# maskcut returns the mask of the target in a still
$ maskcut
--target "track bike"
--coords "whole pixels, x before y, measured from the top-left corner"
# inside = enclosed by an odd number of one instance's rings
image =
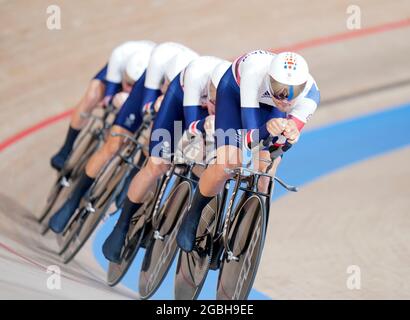
[[[265,239],[271,197],[273,192],[274,180],[289,191],[297,192],[297,188],[287,184],[279,178],[268,174],[273,164],[274,159],[290,148],[290,144],[285,144],[285,146],[278,149],[270,148],[271,160],[265,172],[258,171],[250,168],[250,162],[245,166],[225,171],[232,175],[232,179],[227,182],[222,193],[212,199],[202,212],[196,236],[194,250],[188,253],[181,250],[178,259],[174,291],[175,299],[197,299],[200,293],[208,273],[209,269],[219,270],[216,298],[223,300],[242,300],[247,299],[255,279],[261,256]],[[269,180],[267,192],[258,191],[258,183],[262,177]],[[233,186],[230,194],[230,186],[231,182]]]
[[[183,216],[181,213],[186,211],[192,199],[194,191],[198,183],[201,172],[205,168],[205,164],[191,161],[185,161],[185,163],[177,163],[173,164],[169,173],[170,175],[175,177],[175,182],[174,187],[161,208],[153,213],[151,221],[152,233],[152,237],[146,249],[139,277],[139,294],[142,299],[147,299],[155,293],[165,278],[179,249],[176,242],[176,236],[182,221]]]
[[[104,143],[107,134],[112,125],[117,109],[111,105],[103,110],[97,110],[91,114],[82,114],[80,117],[90,119],[85,127],[81,132],[74,145],[73,149],[63,167],[58,173],[57,179],[55,181],[47,198],[45,206],[39,219],[41,234],[44,235],[49,229],[49,221],[52,215],[67,199],[72,189],[78,181],[78,179],[83,171],[88,160],[95,151]]]
[[[177,252],[177,247],[175,239],[181,220],[178,213],[183,211],[192,196],[194,188],[197,183],[200,172],[204,165],[188,159],[178,156],[175,157],[167,174],[158,181],[155,189],[147,195],[143,205],[134,215],[131,220],[131,224],[126,239],[126,243],[123,249],[121,264],[110,262],[107,280],[108,284],[112,286],[118,283],[126,273],[136,255],[141,247],[146,249],[139,277],[139,289],[141,298],[146,299],[153,295],[164,279]]]
[[[60,248],[60,252],[64,263],[70,262],[84,245],[98,225],[102,219],[118,211],[108,212],[114,204],[119,208],[126,194],[130,182],[132,178],[142,167],[145,163],[146,159],[145,154],[147,147],[147,140],[153,119],[150,115],[144,118],[140,127],[133,136],[121,133],[113,133],[111,135],[124,138],[124,142],[121,147],[102,169],[99,173],[89,190],[81,200],[79,207],[76,211],[65,229],[57,238]]]

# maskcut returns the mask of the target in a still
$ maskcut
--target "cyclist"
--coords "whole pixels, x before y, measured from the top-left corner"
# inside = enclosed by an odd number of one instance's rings
[[[181,44],[171,42],[167,42],[156,46],[152,52],[149,62],[146,66],[146,70],[136,82],[127,100],[122,107],[115,120],[110,133],[130,134],[134,133],[142,123],[142,118],[144,110],[150,110],[154,105],[154,101],[160,96],[161,92],[165,92],[171,80],[191,61],[199,55]],[[121,137],[115,137],[110,135],[103,146],[92,155],[86,165],[85,172],[80,176],[77,184],[67,200],[59,210],[54,214],[49,223],[50,229],[57,233],[62,232],[71,217],[77,208],[81,199],[85,194],[93,183],[99,172],[110,159],[112,158],[122,145],[124,139]]]
[[[284,52],[277,55],[267,51],[259,50],[244,55],[235,60],[231,67],[222,78],[217,90],[215,129],[217,162],[208,167],[201,176],[198,187],[195,191],[191,206],[183,219],[180,230],[177,235],[177,243],[182,250],[189,252],[193,250],[197,230],[202,210],[209,202],[215,196],[221,191],[227,181],[231,176],[225,172],[225,168],[234,168],[241,165],[241,147],[253,148],[259,145],[260,141],[271,135],[277,148],[281,146],[287,141],[292,145],[298,141],[302,128],[315,111],[320,101],[320,94],[316,83],[310,74],[307,63],[303,57],[293,52]],[[270,160],[270,153],[266,150],[262,150],[254,154],[261,159],[255,163],[260,170],[266,170],[268,164],[261,160]],[[274,175],[282,157],[276,157],[270,173]],[[265,192],[267,188],[267,179],[259,181],[258,189]]]
[[[131,183],[119,218],[112,232],[103,245],[103,254],[108,260],[118,263],[132,216],[142,205],[146,194],[154,187],[157,180],[169,170],[170,166],[171,154],[176,148],[175,142],[180,140],[182,133],[182,128],[188,131],[191,136],[204,134],[207,127],[213,127],[213,116],[215,108],[214,104],[217,86],[221,77],[231,64],[228,62],[212,56],[202,56],[190,63],[171,83],[162,103],[153,127],[149,149],[150,156],[145,167],[135,175]],[[181,128],[181,132],[176,132],[176,128]]]
[[[114,49],[108,62],[97,74],[91,81],[82,99],[76,104],[65,140],[63,145],[57,153],[51,159],[51,166],[58,171],[62,169],[67,158],[71,151],[78,134],[88,121],[80,116],[84,113],[90,113],[96,106],[107,106],[115,94],[120,91],[129,92],[131,91],[132,86],[142,73],[138,65],[139,56],[143,60],[149,57],[155,45],[152,41],[129,41],[122,44]],[[134,55],[135,59],[131,59]]]

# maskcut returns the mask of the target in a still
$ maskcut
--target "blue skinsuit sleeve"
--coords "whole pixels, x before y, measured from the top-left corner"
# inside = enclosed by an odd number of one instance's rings
[[[242,124],[247,133],[249,130],[253,130],[251,134],[252,136],[252,144],[257,144],[261,141],[265,139],[269,136],[269,132],[267,130],[266,123],[264,123],[260,126],[258,126],[259,120],[258,121],[259,115],[259,107],[251,108],[243,108],[242,106],[241,110]],[[253,146],[247,146],[250,148]]]
[[[267,138],[268,138],[269,134],[268,129],[267,131],[266,123],[259,127],[257,132],[256,129],[252,134],[252,140],[255,141],[257,140],[257,144],[258,143]],[[259,131],[259,138],[257,135]]]
[[[203,133],[204,133],[204,124],[205,120],[203,117],[203,108],[200,106],[184,106],[184,113],[185,123],[187,127],[193,122],[196,121],[200,120],[201,121],[197,124],[196,128]]]
[[[242,123],[243,129],[249,130],[253,129],[257,129],[259,121],[258,122],[259,114],[259,107],[251,107],[253,108],[246,107],[248,108],[241,107],[241,113]]]
[[[112,97],[117,93],[121,91],[121,85],[120,83],[116,83],[112,82],[106,80],[105,97],[110,96]]]
[[[150,104],[154,104],[155,100],[161,95],[161,91],[158,89],[151,89],[147,88],[144,86],[143,96],[142,101],[141,108],[141,112],[143,115],[143,109],[145,105]]]
[[[132,108],[135,108],[135,110],[139,110],[136,108],[140,107],[141,99],[142,99],[141,92],[141,88],[140,88],[136,85],[134,85],[128,97],[124,103],[121,109],[127,109],[129,105],[130,107],[133,106]]]

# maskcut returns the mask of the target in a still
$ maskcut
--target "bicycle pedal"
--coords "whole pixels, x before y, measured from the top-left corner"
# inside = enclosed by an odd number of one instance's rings
[[[94,207],[93,208],[92,203],[88,202],[85,209],[86,209],[87,212],[94,213],[96,211]]]
[[[60,185],[63,187],[70,187],[70,184],[68,180],[64,175],[60,181]]]
[[[234,256],[233,252],[229,251],[227,254],[227,260],[229,261],[233,261],[231,260],[235,261],[239,261],[239,258],[235,256]]]
[[[157,230],[155,230],[153,235],[154,239],[163,241],[164,239],[164,237],[159,234],[161,233]]]

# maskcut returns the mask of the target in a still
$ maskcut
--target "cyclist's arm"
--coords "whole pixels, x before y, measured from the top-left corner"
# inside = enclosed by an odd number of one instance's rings
[[[104,99],[108,102],[110,102],[112,97],[121,90],[122,72],[124,61],[124,56],[122,52],[124,46],[119,46],[113,50],[108,63],[107,70],[106,80],[105,97],[110,97],[110,99]]]
[[[184,117],[187,124],[188,124],[187,129],[189,133],[193,135],[197,135],[204,134],[205,132],[204,126],[206,117],[203,117],[203,108],[200,106],[184,106]]]
[[[306,96],[300,99],[292,109],[288,115],[298,120],[304,124],[306,124],[309,120],[316,110],[320,102],[320,92],[317,87],[317,86],[314,82],[311,87]]]
[[[263,87],[262,77],[256,78],[254,74],[250,73],[251,74],[244,74],[241,80],[240,89],[240,99],[241,109],[242,127],[246,130],[245,139],[245,147],[252,148],[258,144],[262,139],[266,138],[269,134],[266,128],[266,125],[260,127],[261,122],[260,117],[261,116],[259,106],[260,88]]]
[[[257,129],[252,129],[247,132],[245,139],[247,148],[251,149],[258,145],[265,140],[270,136],[270,134],[267,128],[267,123],[265,123]],[[291,121],[295,124],[293,125],[288,124],[286,128],[288,127],[293,128],[295,127],[300,133],[305,125],[306,124],[291,114],[287,116],[286,120]],[[272,141],[275,145],[280,146],[278,145],[283,145],[285,141],[286,135],[279,134],[278,136],[273,137]],[[295,139],[297,140],[293,142],[295,142],[299,139]]]
[[[188,132],[192,135],[198,135],[205,134],[204,124],[205,122],[205,114],[203,106],[202,108],[203,98],[202,93],[207,89],[208,81],[208,77],[199,67],[199,70],[194,62],[186,68],[181,80],[183,81],[184,89],[184,96],[183,100],[184,112],[184,117]]]
[[[144,86],[142,101],[141,108],[141,115],[148,114],[154,114],[155,112],[154,108],[155,102],[157,99],[161,94],[161,93],[160,89],[151,89]]]
[[[287,121],[291,121],[295,124],[289,127],[295,126],[300,133],[307,122],[316,110],[318,105],[320,101],[320,95],[319,91],[312,90],[308,92],[316,91],[312,95],[308,95],[300,100],[294,107],[287,117]],[[269,133],[267,129],[267,123],[265,123],[256,130],[252,130],[248,131],[246,138],[246,144],[248,148],[252,148],[268,137]],[[293,141],[289,141],[292,143],[298,142],[298,137]],[[283,144],[285,141],[278,141],[277,144]]]
[[[151,56],[146,72],[144,87],[144,91],[142,101],[141,110],[142,114],[155,114],[154,105],[156,100],[161,94],[160,88],[165,76],[165,70],[164,59],[160,52],[154,51]]]

